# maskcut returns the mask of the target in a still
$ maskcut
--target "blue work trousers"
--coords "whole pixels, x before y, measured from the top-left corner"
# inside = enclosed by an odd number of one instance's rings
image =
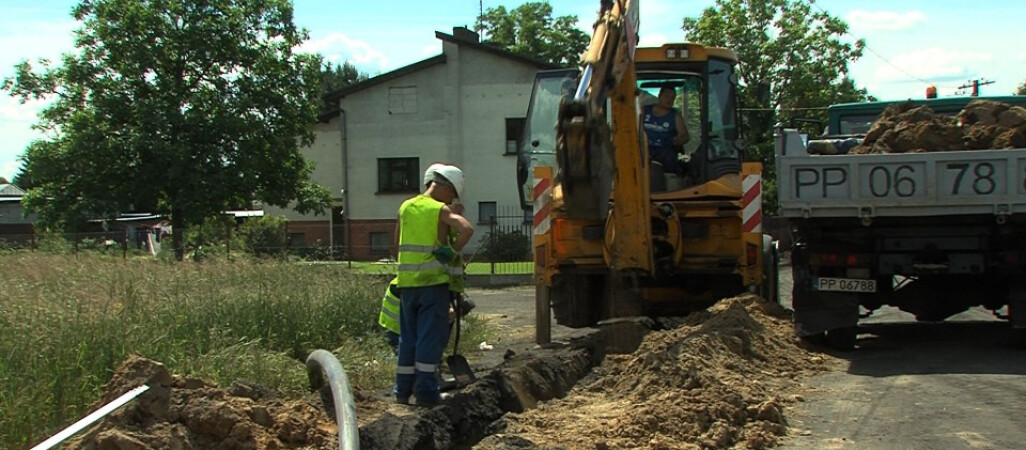
[[[449,339],[450,330],[448,317],[449,311],[450,292],[447,283],[424,287],[403,287],[401,293],[400,320],[400,335],[396,381],[394,390],[397,398],[404,399],[414,394],[419,402],[437,402],[440,397],[439,386],[435,374]]]

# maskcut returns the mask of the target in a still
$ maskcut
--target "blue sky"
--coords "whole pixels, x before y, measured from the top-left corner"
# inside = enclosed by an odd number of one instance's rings
[[[849,23],[852,33],[844,39],[865,38],[870,51],[849,67],[857,84],[882,100],[922,96],[927,84],[936,84],[940,96],[954,96],[959,86],[977,77],[995,82],[980,88],[983,95],[1010,95],[1026,78],[1026,27],[1020,25],[1026,9],[1021,1],[1005,0],[860,0],[818,0],[814,5]],[[374,76],[441,53],[441,42],[434,38],[434,31],[451,33],[453,25],[472,27],[481,3],[485,9],[503,5],[511,9],[524,1],[468,0],[425,1],[421,0],[295,0],[296,24],[309,30],[311,38],[304,48],[335,62],[351,61],[361,70]],[[0,7],[0,79],[13,75],[13,65],[24,59],[48,58],[56,60],[62,52],[72,51],[72,31],[78,26],[70,16],[74,0],[4,0]],[[41,137],[30,128],[41,105],[37,102],[22,105],[3,92],[0,96],[0,176],[10,179],[18,172],[18,158],[30,141]],[[698,16],[703,9],[713,5],[713,0],[641,0],[641,45],[655,45],[686,40],[679,24],[684,16]],[[580,27],[589,33],[600,0],[550,0],[556,16],[577,15]]]

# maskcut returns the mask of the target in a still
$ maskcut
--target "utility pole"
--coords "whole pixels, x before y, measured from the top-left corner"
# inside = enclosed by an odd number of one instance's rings
[[[477,18],[478,23],[476,27],[475,31],[480,37],[483,31],[483,25],[482,21],[483,13],[483,0],[479,0],[479,14]]]
[[[992,84],[995,82],[992,80],[987,80],[978,78],[978,79],[969,80],[967,83],[960,86],[958,88],[960,92],[964,92],[964,89],[973,88],[970,95],[974,97],[979,97],[979,86]]]

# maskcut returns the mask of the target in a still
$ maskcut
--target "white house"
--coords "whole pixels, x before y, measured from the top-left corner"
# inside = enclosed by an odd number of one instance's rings
[[[0,185],[0,241],[7,241],[11,243],[25,243],[30,241],[34,232],[33,224],[37,218],[33,213],[26,217],[21,202],[25,192],[17,186],[5,183]]]
[[[315,142],[303,154],[316,165],[312,180],[330,189],[336,200],[330,216],[301,215],[293,211],[268,208],[267,213],[287,216],[292,244],[335,246],[354,259],[375,259],[392,256],[397,209],[402,202],[418,192],[424,169],[433,162],[456,164],[465,174],[465,215],[474,223],[482,224],[467,250],[473,251],[488,232],[484,226],[499,211],[521,214],[515,176],[517,143],[526,116],[535,72],[557,66],[516,55],[479,42],[478,34],[461,27],[450,34],[435,32],[444,45],[442,54],[375,77],[326,95],[329,100],[338,104],[338,110],[322,115]]]

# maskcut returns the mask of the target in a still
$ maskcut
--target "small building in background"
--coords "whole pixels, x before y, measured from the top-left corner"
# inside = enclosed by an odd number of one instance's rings
[[[33,224],[36,219],[35,214],[26,216],[21,201],[25,194],[24,190],[13,184],[0,184],[0,242],[0,247],[9,246],[26,246],[32,241],[34,230]]]

